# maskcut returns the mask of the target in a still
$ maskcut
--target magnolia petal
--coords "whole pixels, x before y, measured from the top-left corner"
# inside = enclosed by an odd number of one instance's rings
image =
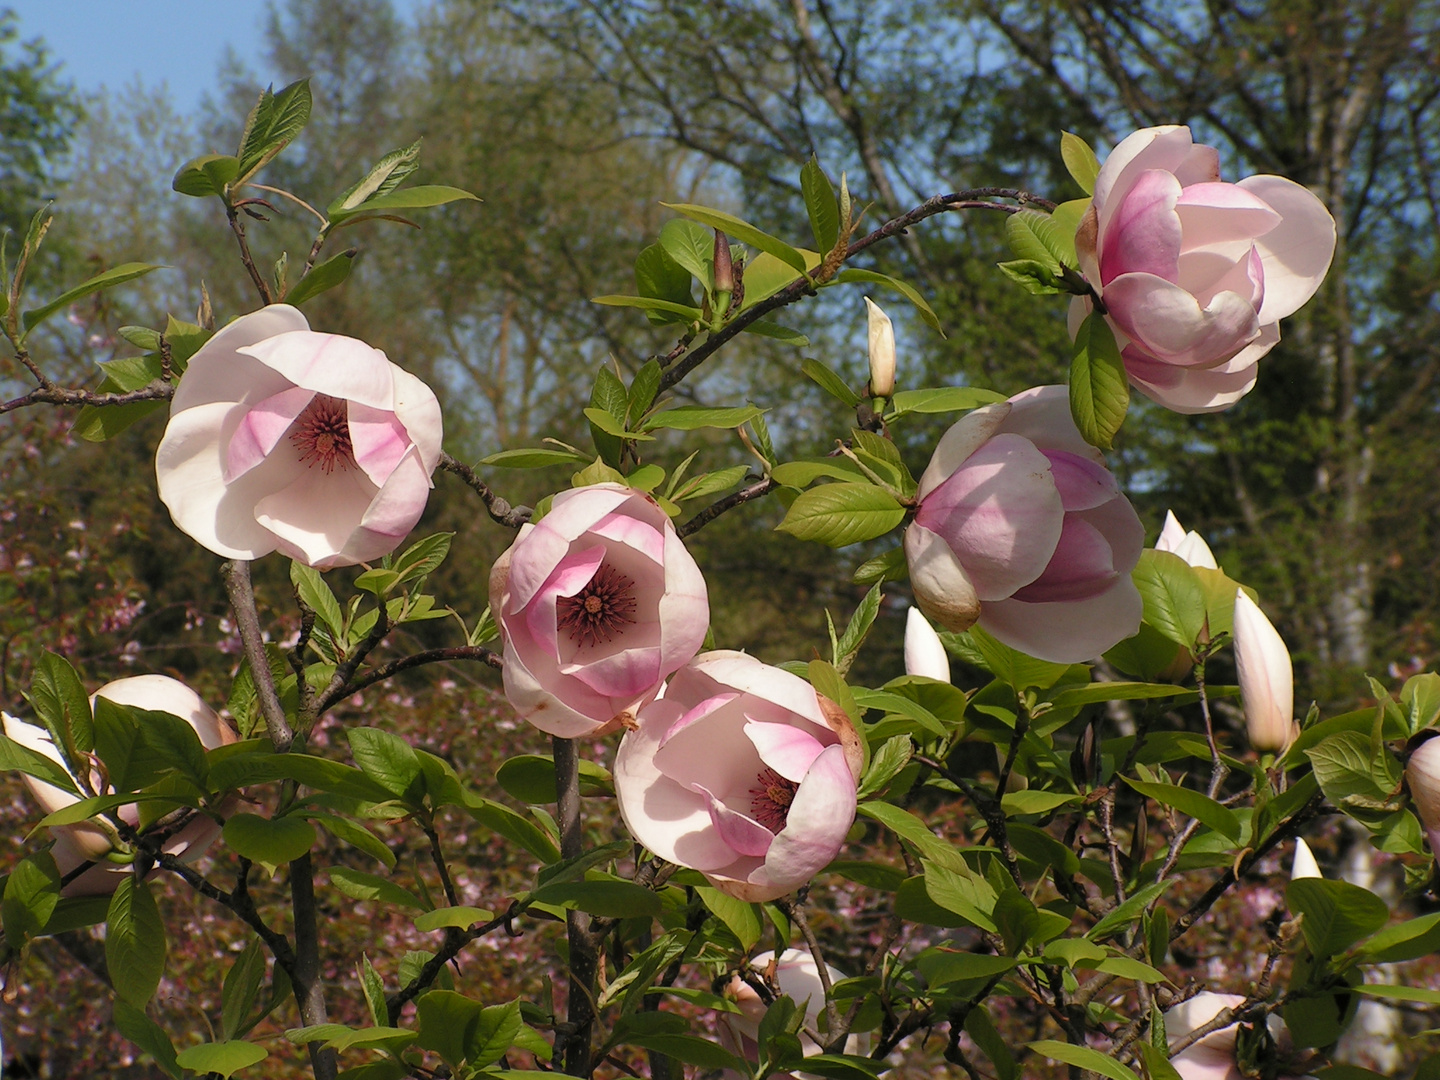
[[[665,543],[663,534],[649,523],[626,514],[610,513],[586,530],[595,535],[633,549],[659,566],[665,560]]]
[[[1218,179],[1218,175],[1209,175],[1208,170],[1212,162],[1218,167],[1218,157],[1212,149],[1194,146],[1188,127],[1168,125],[1143,129],[1133,133],[1117,144],[1102,164],[1094,184],[1093,203],[1097,210],[1099,237],[1105,237],[1115,209],[1140,175],[1149,170],[1162,170],[1176,174],[1182,185],[1209,179]]]
[[[117,704],[168,713],[184,720],[195,730],[203,745],[208,751],[237,741],[238,736],[193,689],[176,679],[158,674],[145,674],[118,679],[103,685],[91,695],[92,706],[95,698],[102,697]]]
[[[955,632],[967,630],[980,616],[980,602],[963,566],[943,538],[913,521],[905,530],[903,543],[912,589],[918,606],[926,617],[948,630]]]
[[[808,882],[836,857],[843,843],[856,814],[856,783],[841,747],[837,745],[828,748],[818,756],[796,792],[788,813],[786,826],[775,838],[766,855],[763,868],[751,875],[751,881],[766,888],[780,890],[773,895],[780,896]]]
[[[810,766],[827,747],[807,732],[791,725],[778,723],[759,723],[747,720],[743,731],[754,746],[762,762],[781,776],[796,783],[803,781]],[[745,854],[764,854],[746,851]]]
[[[1306,878],[1323,878],[1323,874],[1310,847],[1302,838],[1297,838],[1292,865],[1291,880]]]
[[[913,606],[908,609],[903,651],[906,675],[926,677],[949,683],[951,679],[949,657],[941,640],[919,609]]]
[[[702,723],[693,723],[668,736],[655,752],[655,767],[659,772],[690,790],[706,790],[725,801],[739,800],[754,784],[764,765],[755,746],[745,735],[747,720],[743,697],[735,702],[711,711]]]
[[[1118,484],[1109,470],[1087,458],[1065,451],[1051,450],[1042,452],[1051,465],[1051,475],[1065,512],[1089,510],[1108,502],[1120,494]]]
[[[1432,855],[1440,854],[1440,737],[1431,737],[1414,749],[1411,753],[1405,769],[1405,780],[1411,796],[1412,804],[1424,827],[1431,847]]]
[[[1069,601],[1084,599],[1104,591],[1117,576],[1111,546],[1101,531],[1078,514],[1066,515],[1054,556],[1043,574],[1035,581],[1016,592],[1013,598],[1030,603]]]
[[[1293,739],[1293,674],[1290,654],[1283,640],[1258,605],[1241,589],[1237,589],[1234,612],[1233,639],[1237,674],[1250,744],[1256,751],[1282,753]]]
[[[999,430],[1029,439],[1041,452],[1060,451],[1075,455],[1100,466],[1105,467],[1105,458],[1098,449],[1085,442],[1072,418],[1069,401],[1069,388],[1064,385],[1049,385],[1027,389],[1009,399],[1012,408]]]
[[[748,654],[730,650],[718,650],[699,654],[687,668],[705,676],[719,684],[754,696],[755,702],[746,703],[746,711],[756,716],[760,711],[752,706],[762,702],[773,704],[776,710],[791,714],[815,724],[821,731],[829,731],[829,725],[822,711],[814,688],[805,680],[784,670],[767,664]]]
[[[3,728],[6,736],[23,746],[52,760],[68,773],[68,768],[47,730],[39,725],[31,724],[7,713],[3,713]],[[26,774],[21,774],[22,781],[47,815],[79,801],[76,796],[56,786]]]
[[[1099,279],[1103,285],[1126,273],[1149,273],[1173,282],[1177,279],[1182,240],[1182,223],[1175,207],[1182,193],[1179,181],[1171,172],[1155,169],[1141,173],[1111,214],[1100,247]]]
[[[395,365],[391,371],[394,387],[391,409],[405,429],[409,439],[418,449],[427,474],[433,474],[440,457],[443,432],[443,421],[439,403],[432,389],[417,377]]]
[[[617,699],[639,698],[656,689],[663,678],[659,648],[653,647],[637,647],[619,650],[611,654],[582,662],[573,662],[561,665],[560,670],[563,674],[572,676],[602,696]]]
[[[662,677],[670,674],[695,657],[703,645],[710,621],[707,584],[697,563],[668,521],[663,531],[664,593],[659,602],[657,616],[661,632],[660,650]]]
[[[1218,565],[1212,552],[1205,540],[1195,531],[1191,530],[1186,535],[1181,544],[1176,548],[1175,553],[1192,567],[1218,569]]]
[[[297,386],[340,399],[361,403],[380,410],[393,410],[395,397],[393,373],[396,369],[381,351],[355,338],[306,330],[293,330],[238,348],[237,352],[253,358]]]
[[[1175,552],[1186,536],[1185,530],[1171,510],[1167,510],[1166,517],[1159,536],[1155,545],[1155,551]]]
[[[585,688],[583,695],[572,688],[567,688],[567,696],[574,707],[549,690],[531,670],[530,664],[539,667],[537,660],[544,660],[543,654],[536,656],[533,649],[527,656],[524,649],[514,648],[507,641],[502,676],[504,693],[508,702],[522,718],[545,733],[564,738],[574,738],[591,735],[606,722],[595,718],[609,710],[610,702]]]
[[[1235,369],[1233,362],[1209,369],[1177,366],[1154,361],[1128,348],[1124,358],[1129,380],[1136,389],[1167,409],[1183,414],[1196,414],[1225,410],[1252,391],[1258,376],[1258,363],[1253,360]]]
[[[315,397],[314,392],[302,388],[292,387],[259,402],[245,412],[226,449],[225,483],[230,484],[264,460],[275,448],[297,418]]]
[[[598,546],[568,553],[555,568],[536,599],[524,612],[524,619],[533,637],[547,653],[559,660],[560,652],[557,644],[558,626],[557,600],[574,596],[590,582],[604,560],[606,548]]]
[[[329,560],[325,568],[374,561],[391,552],[413,529],[422,515],[428,500],[430,480],[415,448],[411,448],[373,498],[365,511],[359,528],[350,536],[338,558]]]
[[[1119,276],[1107,286],[1104,299],[1109,309],[1108,317],[1137,346],[1156,359],[1172,364],[1200,366],[1212,365],[1232,357],[1260,334],[1257,314],[1247,298],[1233,292],[1220,292],[1203,307],[1192,294],[1175,284],[1151,274],[1135,273]]]
[[[1001,402],[990,404],[971,411],[949,428],[938,443],[926,468],[919,480],[916,497],[922,500],[947,479],[996,432],[1011,410],[1010,404]]]
[[[171,400],[171,417],[203,404],[258,401],[291,387],[293,383],[282,375],[268,369],[250,357],[236,351],[270,337],[289,332],[308,330],[308,323],[297,309],[288,305],[270,305],[236,319],[218,331],[192,356]]]
[[[979,621],[980,626],[1005,644],[1029,655],[1054,663],[1072,664],[1094,659],[1119,642],[1138,633],[1142,612],[1141,597],[1128,574],[1122,574],[1102,593],[1086,599],[1051,603],[1028,603],[1013,599],[984,604]]]
[[[408,432],[396,415],[392,411],[375,409],[362,403],[353,401],[348,404],[348,425],[354,458],[359,466],[377,487],[384,485],[412,445]],[[429,473],[425,472],[427,486]]]
[[[1026,438],[1011,433],[996,434],[966,459],[963,465],[922,501],[914,523],[939,535],[956,555],[981,601],[1002,599],[1038,578],[1049,562],[1058,541],[1064,514],[1061,498],[1052,479],[1049,460]]]
[[[316,469],[304,469],[293,481],[254,503],[255,519],[275,536],[277,547],[291,557],[314,567],[341,565],[345,560],[337,561],[351,536],[361,524],[377,493],[373,485],[358,470],[338,469],[328,474]],[[263,466],[249,474],[256,475],[263,471]],[[272,456],[265,465],[277,463]]]
[[[1328,209],[1310,190],[1285,178],[1271,175],[1257,175],[1240,180],[1237,186],[1258,197],[1280,214],[1282,219],[1278,226],[1255,241],[1265,270],[1266,298],[1259,314],[1261,323],[1271,323],[1294,313],[1315,294],[1329,269],[1336,245],[1336,224]]]
[[[1176,202],[1176,211],[1184,231],[1183,251],[1232,242],[1242,242],[1247,246],[1251,241],[1272,231],[1281,224],[1281,215],[1262,198],[1242,185],[1223,182],[1190,184],[1184,188]]]
[[[700,793],[706,800],[712,823],[726,844],[739,854],[754,857],[763,857],[769,849],[776,835],[758,822],[720,802],[709,792],[701,788]]]

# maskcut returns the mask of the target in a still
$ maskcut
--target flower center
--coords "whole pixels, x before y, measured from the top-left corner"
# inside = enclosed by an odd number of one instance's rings
[[[786,826],[789,810],[799,785],[777,773],[773,768],[766,767],[756,776],[756,786],[750,788],[752,814],[755,820],[777,835]]]
[[[296,420],[289,438],[300,454],[300,461],[313,468],[318,465],[328,474],[339,468],[343,471],[355,464],[345,402],[326,395],[316,395]]]
[[[602,563],[590,581],[574,596],[557,599],[557,629],[568,634],[571,640],[582,646],[606,643],[615,637],[626,624],[634,624],[637,602],[633,593],[634,581],[607,563]]]

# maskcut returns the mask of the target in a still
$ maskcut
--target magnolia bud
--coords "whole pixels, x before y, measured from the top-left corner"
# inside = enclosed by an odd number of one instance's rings
[[[1409,758],[1405,771],[1405,777],[1414,807],[1425,829],[1433,853],[1440,854],[1440,737],[1431,737],[1414,749]]]
[[[1213,569],[1218,568],[1214,555],[1205,540],[1194,530],[1185,531],[1176,518],[1172,511],[1167,510],[1166,519],[1160,535],[1155,544],[1155,550],[1173,553],[1184,560],[1189,566]]]
[[[1261,752],[1283,752],[1298,733],[1293,717],[1293,676],[1289,652],[1280,636],[1263,612],[1241,589],[1237,589],[1233,625],[1234,646],[1237,671],[1249,740],[1254,749]]]
[[[894,393],[896,364],[894,330],[890,318],[866,296],[865,301],[868,313],[868,339],[871,395],[878,397],[889,397]]]
[[[728,237],[722,232],[716,229],[713,253],[713,265],[714,287],[717,295],[722,294],[727,297],[734,290],[734,277],[733,262]]]
[[[1324,878],[1313,853],[1307,844],[1303,839],[1297,838],[1291,876],[1292,881],[1304,878]]]
[[[912,606],[908,610],[904,644],[904,661],[907,675],[921,676],[948,683],[951,678],[949,660],[944,646],[934,629],[919,610]]]

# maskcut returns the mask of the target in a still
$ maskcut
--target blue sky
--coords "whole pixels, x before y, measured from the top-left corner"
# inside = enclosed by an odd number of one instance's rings
[[[83,91],[119,90],[138,78],[149,87],[165,84],[179,113],[194,113],[205,93],[216,86],[216,74],[228,44],[264,81],[262,31],[268,0],[0,0],[0,8],[7,7],[17,12],[22,41],[42,37],[67,78]],[[417,0],[398,0],[396,7],[404,13],[420,6]]]

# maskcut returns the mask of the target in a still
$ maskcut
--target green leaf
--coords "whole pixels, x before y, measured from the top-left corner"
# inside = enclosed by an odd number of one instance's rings
[[[859,687],[854,692],[855,701],[864,709],[882,709],[888,715],[899,715],[915,721],[920,729],[931,735],[943,737],[949,734],[944,724],[930,710],[911,698],[888,691],[878,691]]]
[[[51,758],[16,742],[0,732],[0,771],[17,771],[37,778],[54,785],[71,794],[78,795],[78,789],[69,773]]]
[[[470,906],[458,906],[441,908],[421,914],[414,919],[414,924],[417,930],[428,932],[452,927],[466,929],[475,924],[488,922],[494,918],[494,913],[488,910]]]
[[[970,410],[988,404],[1006,401],[1005,397],[997,392],[977,387],[943,387],[900,391],[891,398],[891,409],[886,418],[891,420],[910,413],[927,414],[938,414]]]
[[[1029,942],[1040,924],[1040,916],[1035,904],[1021,892],[1012,887],[1001,891],[996,898],[993,909],[993,919],[1002,937],[1006,953],[1016,956]]]
[[[742,327],[743,332],[755,334],[777,340],[797,348],[804,348],[809,346],[810,340],[807,336],[798,331],[767,320],[756,320]]]
[[[239,160],[231,155],[207,154],[195,158],[180,166],[172,180],[172,189],[179,193],[195,197],[221,196],[226,186],[235,179],[239,170]]]
[[[709,887],[696,887],[696,892],[708,910],[718,918],[735,936],[744,952],[748,953],[760,939],[763,927],[758,907]]]
[[[1174,553],[1145,549],[1132,573],[1132,579],[1140,592],[1144,606],[1144,622],[1183,648],[1192,651],[1205,627],[1206,606],[1203,588],[1193,569]]]
[[[168,947],[164,925],[147,883],[131,875],[123,878],[112,897],[108,911],[105,950],[108,971],[117,996],[140,1009],[151,999],[163,975]]]
[[[1094,941],[1101,941],[1107,936],[1133,923],[1151,903],[1180,879],[1170,878],[1159,882],[1152,883],[1136,892],[1105,915],[1086,933],[1085,938]]]
[[[881,790],[909,763],[913,750],[912,742],[909,736],[900,735],[888,739],[874,755],[857,793],[857,798],[864,798]]]
[[[1034,210],[1021,210],[1008,216],[1005,225],[1007,241],[1018,259],[1038,262],[1054,273],[1058,273],[1062,265],[1076,266],[1078,262],[1075,250],[1073,234],[1069,235],[1049,214]]]
[[[1358,951],[1363,963],[1393,963],[1417,959],[1440,950],[1440,911],[1411,919],[1385,928],[1363,943]]]
[[[368,1006],[373,1024],[383,1027],[388,1025],[388,1011],[383,981],[371,964],[366,954],[362,953],[358,971],[362,992]]]
[[[1019,259],[999,262],[996,267],[1008,278],[1021,286],[1033,295],[1054,295],[1066,290],[1064,278],[1055,272],[1048,263],[1030,259]]]
[[[133,710],[97,696],[95,702],[93,727],[96,753],[105,765],[110,784],[114,791],[123,793],[136,791],[153,783],[165,771],[165,760],[148,745],[144,732]]]
[[[859,804],[856,812],[880,823],[901,839],[910,844],[924,859],[942,863],[947,866],[956,865],[959,857],[950,844],[936,836],[916,816],[901,808],[884,802],[872,801]]]
[[[226,844],[239,855],[252,861],[272,866],[282,865],[299,858],[309,852],[316,840],[315,830],[309,822],[296,817],[265,818],[255,814],[241,813],[230,817],[224,825],[223,836]]]
[[[286,86],[277,94],[267,87],[248,116],[237,155],[239,160],[237,181],[243,182],[280,152],[295,138],[308,122],[312,101],[308,77]]]
[[[554,841],[530,821],[503,804],[467,794],[464,806],[476,820],[500,835],[522,847],[544,863],[553,863],[561,857]]]
[[[820,167],[816,156],[812,154],[801,170],[800,178],[802,195],[818,250],[822,253],[828,253],[835,247],[839,233],[839,208],[833,186]]]
[[[909,574],[903,548],[897,547],[881,555],[866,561],[857,568],[852,576],[852,580],[855,584],[866,585],[883,583],[888,581],[905,579]]]
[[[997,933],[998,928],[994,913],[997,897],[995,890],[987,882],[954,856],[953,852],[947,852],[946,857],[953,865],[954,869],[923,859],[925,890],[933,902],[982,930]]]
[[[869,483],[863,471],[855,462],[843,457],[806,460],[782,463],[772,469],[771,475],[779,484],[800,488],[807,487],[820,477]]]
[[[386,155],[369,170],[367,174],[330,203],[325,214],[334,222],[360,209],[366,200],[393,190],[417,169],[421,141],[417,140],[410,146],[393,151]]]
[[[889,493],[878,487],[866,483],[843,482],[825,485],[803,492],[790,507],[784,519],[776,528],[801,540],[812,541],[835,547],[877,538],[892,530],[904,520],[905,508]]]
[[[395,796],[402,799],[418,799],[415,787],[421,776],[420,762],[413,749],[401,738],[378,728],[349,728],[346,733],[354,760],[364,774]]]
[[[638,423],[653,404],[663,374],[659,363],[651,358],[642,365],[633,378],[628,394],[627,422]]]
[[[1128,785],[1139,793],[1164,805],[1178,810],[1238,843],[1243,830],[1243,825],[1240,819],[1233,811],[1200,792],[1177,785],[1145,782],[1122,777]]]
[[[1397,763],[1383,744],[1375,744],[1369,735],[1356,731],[1339,731],[1304,751],[1313,766],[1316,779],[1329,802],[1371,828],[1377,828],[1397,807],[1396,793],[1400,785],[1400,771]]]
[[[1129,405],[1128,377],[1115,337],[1104,317],[1092,312],[1081,324],[1073,344],[1069,381],[1071,414],[1083,438],[1089,443],[1103,450],[1110,449],[1115,435],[1123,424]]]
[[[680,316],[680,319],[665,321],[693,322],[701,317],[701,310],[665,300],[640,296],[632,296],[621,294],[611,294],[591,298],[591,302],[605,306],[628,307],[645,310],[648,314],[654,312],[668,313]]]
[[[882,285],[900,294],[914,306],[924,322],[944,338],[945,335],[937,315],[926,300],[914,287],[899,279],[871,270],[855,268],[845,268],[836,275],[835,282],[840,283],[863,282]]]
[[[264,1060],[269,1056],[267,1050],[257,1044],[244,1041],[231,1040],[218,1043],[206,1043],[188,1048],[177,1055],[176,1062],[182,1067],[201,1073],[216,1073],[228,1080],[232,1075]]]
[[[860,397],[852,391],[840,376],[820,361],[810,358],[802,360],[801,371],[830,395],[852,409],[859,405]]]
[[[332,760],[292,752],[284,754],[248,754],[222,760],[215,765],[211,779],[218,790],[230,790],[251,784],[289,778],[318,790],[369,802],[385,802],[393,797],[390,791],[355,768]]]
[[[1085,140],[1071,132],[1066,131],[1062,133],[1060,149],[1062,160],[1071,176],[1087,195],[1093,195],[1094,185],[1100,166],[1093,150]]]
[[[707,1070],[731,1070],[743,1076],[749,1075],[747,1068],[738,1058],[708,1039],[686,1034],[637,1034],[628,1036],[625,1043],[672,1057],[686,1064],[694,1065]]]
[[[939,946],[924,950],[915,963],[932,989],[958,982],[983,982],[1007,973],[1019,965],[1019,961],[1015,957],[983,954],[957,950],[946,946]]]
[[[1138,1047],[1150,1080],[1183,1080],[1182,1074],[1171,1064],[1166,1051],[1141,1039],[1134,1044]]]
[[[618,879],[563,881],[545,885],[531,894],[536,902],[581,910],[593,915],[614,918],[622,918],[660,915],[662,908],[661,899],[656,893],[632,882]]]
[[[659,236],[659,244],[666,254],[699,281],[706,295],[713,293],[713,262],[714,240],[713,233],[696,222],[681,218],[668,221],[662,226]]]
[[[506,468],[525,469],[541,468],[553,465],[571,465],[588,462],[587,458],[571,451],[540,448],[527,448],[502,451],[488,456],[479,462],[483,465]]]
[[[1036,659],[1007,646],[976,625],[962,634],[953,637],[973,646],[983,658],[988,669],[1018,693],[1031,688],[1045,690],[1056,684],[1070,670],[1069,666]],[[952,636],[942,632],[942,642],[949,640]]]
[[[463,200],[480,201],[473,193],[455,187],[440,185],[418,185],[414,187],[396,190],[369,200],[361,209],[365,212],[384,210],[413,209],[429,208]]]
[[[482,1067],[499,1060],[506,1052],[520,1033],[522,1027],[519,1000],[500,1005],[489,1006],[482,1009],[475,1029],[467,1041],[466,1056],[471,1065]]]
[[[50,315],[76,301],[97,292],[138,278],[163,267],[155,264],[137,263],[125,263],[93,277],[63,293],[58,297],[39,308],[22,312],[22,323],[25,335]]]
[[[343,632],[344,621],[340,606],[333,592],[318,571],[297,561],[291,561],[290,579],[301,601],[316,614],[323,626],[330,630],[332,637],[339,639]]]
[[[507,793],[522,802],[538,805],[556,802],[557,794],[554,760],[551,755],[516,755],[506,760],[496,772],[496,779]],[[613,794],[613,783],[610,772],[602,766],[587,759],[581,759],[579,763],[581,794],[588,796]]]
[[[1028,1043],[1028,1049],[1050,1059],[1098,1073],[1113,1080],[1140,1080],[1136,1073],[1111,1056],[1084,1046],[1074,1045],[1054,1040],[1041,1040]]]
[[[747,465],[739,465],[696,476],[683,486],[673,497],[676,502],[685,502],[714,495],[734,487],[748,476],[751,468]]]
[[[149,1053],[161,1070],[167,1075],[178,1080],[182,1075],[173,1044],[168,1034],[142,1010],[117,997],[113,1005],[112,1019],[119,1033],[144,1052]]]
[[[344,867],[329,867],[326,871],[333,886],[344,895],[356,900],[373,901],[421,910],[426,906],[410,891],[385,878]]]
[[[692,291],[691,272],[672,257],[661,244],[656,243],[642,250],[636,261],[634,271],[637,290],[641,297],[659,300],[698,312]],[[651,324],[662,325],[668,323],[693,321],[693,317],[678,316],[674,312],[655,309],[646,311]]]
[[[359,253],[357,249],[351,248],[336,254],[313,267],[284,294],[284,302],[294,305],[298,305],[343,283],[349,276]]]
[[[1012,1053],[1006,1041],[1001,1037],[983,1004],[976,1004],[969,1011],[965,1020],[964,1029],[974,1042],[990,1059],[995,1068],[998,1080],[1017,1080],[1019,1073]]]
[[[1114,682],[1096,682],[1087,686],[1064,688],[1049,699],[1056,708],[1070,708],[1093,703],[1110,701],[1155,699],[1178,696],[1194,692],[1178,685],[1118,681]]]
[[[783,241],[730,214],[714,209],[693,204],[675,204],[662,202],[662,205],[759,250],[770,254],[803,273],[807,270],[806,260],[800,252]],[[665,235],[662,230],[662,245]]]
[[[87,695],[78,676],[67,660],[55,653],[46,650],[36,664],[30,690],[30,697],[38,716],[74,777],[88,771],[88,764],[81,756],[93,750],[93,719]]]
[[[1007,816],[1038,814],[1043,814],[1062,806],[1078,801],[1082,796],[1075,794],[1045,791],[1030,789],[1006,792],[1001,801],[1002,808]]]
[[[1364,888],[1342,881],[1313,878],[1291,880],[1286,891],[1287,905],[1291,911],[1305,915],[1300,927],[1313,955],[1318,959],[1339,953],[1383,927],[1388,920],[1389,907],[1382,899]]]
[[[392,569],[399,574],[400,583],[425,578],[440,566],[448,556],[454,534],[450,532],[442,532],[426,537],[407,548],[393,563]]]
[[[0,920],[3,924],[7,948],[18,951],[27,939],[39,933],[50,920],[60,900],[60,874],[50,853],[42,850],[18,861],[5,880],[3,897],[0,901]]]
[[[266,953],[261,940],[254,936],[246,949],[241,952],[227,973],[223,984],[221,1006],[223,1039],[229,1040],[243,1033],[242,1027],[252,1011],[266,974]]]
[[[114,437],[148,415],[168,405],[166,401],[158,399],[151,401],[140,401],[122,405],[95,406],[87,405],[82,408],[71,430],[76,437],[92,442],[102,442]],[[103,384],[97,392],[109,392]]]
[[[764,411],[752,404],[743,407],[723,408],[712,408],[697,406],[683,406],[653,413],[642,422],[641,429],[647,431],[662,428],[677,430],[695,430],[705,428],[733,429],[752,421]]]

